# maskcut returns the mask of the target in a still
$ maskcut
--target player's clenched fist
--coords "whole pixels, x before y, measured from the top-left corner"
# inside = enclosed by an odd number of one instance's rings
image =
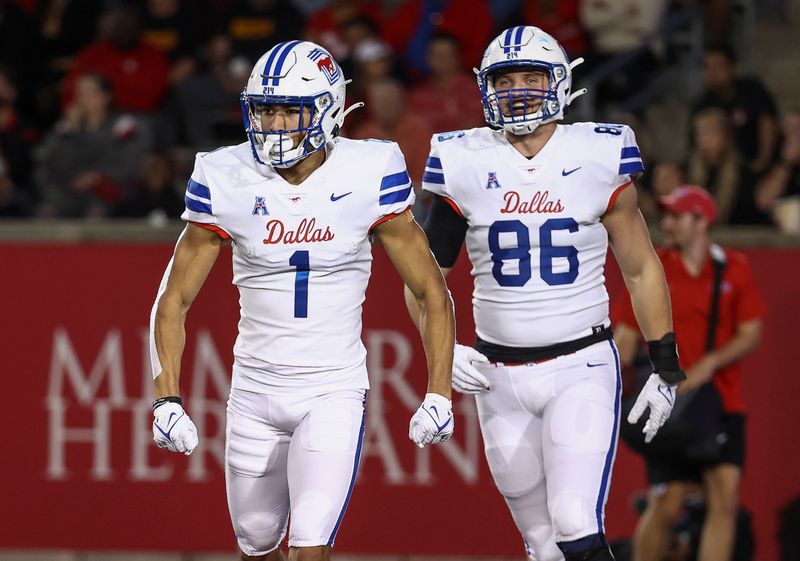
[[[446,441],[452,436],[454,427],[454,418],[452,412],[452,404],[450,400],[436,393],[427,393],[422,404],[411,418],[409,429],[409,438],[421,448],[428,444]]]
[[[173,452],[181,452],[189,456],[198,444],[198,439],[196,427],[184,410],[179,398],[162,398],[154,401],[153,408],[154,419],[153,424],[153,438],[158,447],[167,449]]]

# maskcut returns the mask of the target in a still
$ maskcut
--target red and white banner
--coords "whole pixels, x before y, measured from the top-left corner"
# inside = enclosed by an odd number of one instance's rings
[[[200,447],[188,458],[157,449],[151,442],[151,378],[147,356],[147,327],[150,308],[162,273],[173,248],[167,245],[19,245],[0,246],[2,306],[2,370],[5,393],[2,417],[3,457],[0,466],[1,498],[0,549],[27,549],[231,551],[234,543],[226,508],[222,468],[225,407],[238,314],[236,289],[230,283],[230,252],[224,252],[189,314],[181,389],[200,434]],[[371,383],[362,466],[355,491],[336,544],[339,552],[368,553],[523,556],[522,542],[487,470],[472,398],[457,399],[456,438],[446,445],[418,450],[407,438],[407,422],[424,394],[426,375],[420,340],[404,309],[400,280],[382,251],[378,248],[364,312],[364,333]],[[800,395],[792,316],[800,307],[800,252],[789,250],[750,250],[748,254],[769,308],[763,344],[745,366],[745,388],[749,409],[748,458],[743,491],[745,505],[753,511],[760,559],[776,559],[776,511],[800,490],[800,449],[795,445],[794,396]],[[631,535],[636,520],[629,499],[645,485],[640,459],[620,445],[606,518],[609,538]],[[473,342],[470,301],[471,283],[463,260],[448,280],[457,302],[460,341]],[[608,276],[612,295],[622,286],[612,258]]]

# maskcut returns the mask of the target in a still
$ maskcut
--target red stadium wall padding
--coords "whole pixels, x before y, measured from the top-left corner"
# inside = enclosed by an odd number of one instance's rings
[[[236,289],[230,283],[230,251],[224,252],[189,315],[181,388],[201,436],[200,448],[189,458],[163,452],[150,443],[151,386],[146,343],[149,313],[159,280],[173,248],[169,245],[0,245],[0,292],[3,296],[2,349],[4,442],[0,473],[3,502],[0,549],[28,549],[231,551],[234,542],[226,510],[222,469],[225,402],[238,313]],[[378,248],[364,312],[364,335],[372,384],[368,405],[368,430],[360,476],[336,546],[341,552],[522,557],[523,546],[486,467],[472,399],[457,400],[457,434],[452,444],[418,451],[407,439],[407,423],[424,392],[426,376],[421,344],[403,306],[400,280]],[[748,431],[749,457],[743,488],[744,504],[753,511],[759,560],[777,560],[777,510],[800,491],[800,449],[793,443],[797,434],[791,413],[800,394],[793,316],[800,307],[800,250],[747,250],[769,308],[763,344],[745,365],[745,388],[750,411]],[[645,486],[641,461],[621,444],[618,454],[607,514],[607,530],[611,539],[630,535],[636,522],[630,499]],[[463,259],[448,280],[457,301],[460,341],[473,341],[468,269]],[[623,284],[612,258],[608,270],[610,293],[617,294]]]

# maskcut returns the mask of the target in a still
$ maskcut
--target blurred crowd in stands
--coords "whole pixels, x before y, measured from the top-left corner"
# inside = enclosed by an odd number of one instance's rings
[[[0,0],[0,217],[145,217],[158,224],[181,215],[183,194],[195,152],[245,141],[238,97],[257,58],[277,42],[304,37],[328,48],[352,80],[347,102],[364,101],[367,107],[350,115],[343,134],[353,138],[384,138],[400,142],[414,183],[419,187],[432,133],[483,126],[483,114],[472,68],[479,65],[483,49],[498,31],[512,25],[534,24],[557,37],[572,58],[585,57],[573,76],[578,88],[586,76],[599,76],[594,94],[580,113],[594,121],[624,121],[636,129],[648,170],[640,182],[641,206],[649,220],[657,215],[655,200],[685,182],[706,186],[717,198],[722,224],[774,224],[782,201],[800,198],[800,107],[779,107],[758,77],[740,75],[731,45],[729,0],[648,0],[217,0]],[[679,59],[659,35],[670,15],[689,8],[701,22],[705,51],[696,59],[697,94],[685,103],[686,126],[657,131],[642,110],[626,108],[626,99]],[[681,150],[648,149],[648,138],[660,134]]]

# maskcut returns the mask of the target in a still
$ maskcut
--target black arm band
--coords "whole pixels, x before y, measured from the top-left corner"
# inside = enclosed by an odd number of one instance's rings
[[[468,226],[466,220],[461,216],[440,196],[435,196],[428,216],[424,223],[423,228],[427,236],[432,253],[440,267],[449,268],[454,266],[464,241]]]
[[[647,341],[649,357],[653,367],[653,371],[659,375],[663,380],[671,384],[677,383],[686,379],[686,375],[680,367],[678,359],[677,347],[674,332],[669,332],[660,339],[656,341]]]
[[[152,406],[153,410],[166,403],[176,403],[182,406],[184,401],[178,396],[166,396],[154,400]]]

